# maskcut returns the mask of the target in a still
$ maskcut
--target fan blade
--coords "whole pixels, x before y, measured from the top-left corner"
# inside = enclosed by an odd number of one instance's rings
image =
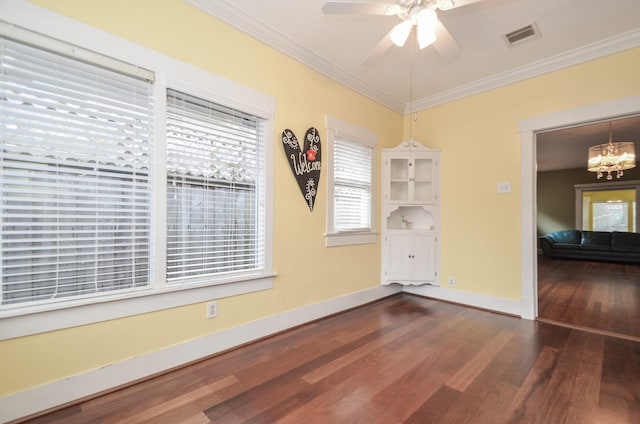
[[[354,14],[377,15],[395,15],[407,10],[405,7],[394,4],[375,3],[353,2],[326,2],[322,7],[322,11],[326,14]]]
[[[453,37],[444,26],[441,22],[438,22],[435,32],[436,40],[433,44],[433,46],[444,60],[449,60],[456,56],[460,52],[460,47],[457,43]]]
[[[368,54],[362,62],[362,65],[366,66],[370,66],[376,64],[394,44],[393,43],[390,36],[391,32],[390,30],[378,43]]]

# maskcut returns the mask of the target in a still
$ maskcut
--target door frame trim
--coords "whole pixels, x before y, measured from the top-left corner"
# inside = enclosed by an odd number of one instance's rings
[[[640,96],[633,96],[619,99],[527,118],[518,121],[518,130],[520,135],[521,157],[521,229],[520,233],[521,245],[521,317],[527,319],[536,319],[538,314],[537,287],[537,242],[536,165],[536,133],[557,129],[569,126],[583,125],[592,121],[598,121],[640,114]]]

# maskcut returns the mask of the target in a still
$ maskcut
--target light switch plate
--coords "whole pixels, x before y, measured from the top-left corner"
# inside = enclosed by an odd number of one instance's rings
[[[499,182],[497,186],[497,192],[500,194],[510,193],[511,191],[511,183],[508,181],[504,182]]]

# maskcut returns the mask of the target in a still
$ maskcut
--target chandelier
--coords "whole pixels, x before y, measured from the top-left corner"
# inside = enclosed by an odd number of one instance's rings
[[[612,137],[611,122],[609,122],[609,143],[603,144],[590,147],[588,151],[588,171],[597,173],[598,180],[606,173],[606,180],[612,180],[612,173],[616,173],[616,178],[621,178],[624,171],[635,167],[635,147],[633,142],[613,142]]]

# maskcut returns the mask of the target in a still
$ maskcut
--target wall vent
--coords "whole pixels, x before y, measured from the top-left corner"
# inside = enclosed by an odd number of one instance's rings
[[[536,25],[535,24],[531,24],[524,27],[515,30],[504,35],[506,40],[509,45],[514,45],[525,41],[534,38],[539,38],[540,35]]]

